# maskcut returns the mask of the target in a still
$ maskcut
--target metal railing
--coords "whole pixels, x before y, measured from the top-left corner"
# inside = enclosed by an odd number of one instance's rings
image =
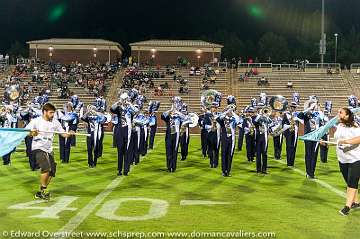
[[[329,69],[327,68],[339,70],[341,69],[341,64],[339,63],[307,63],[305,66],[305,68],[310,69]]]
[[[352,71],[353,70],[357,72],[355,73],[360,73],[360,63],[354,63],[350,65],[350,70]]]
[[[18,63],[16,64],[34,64],[36,63],[36,59],[34,58],[29,58],[31,59],[27,58],[17,58],[16,62]]]
[[[272,67],[273,71],[298,71],[299,69],[298,65],[296,64],[272,64]]]
[[[271,63],[239,63],[238,66],[238,68],[272,68],[273,64]]]

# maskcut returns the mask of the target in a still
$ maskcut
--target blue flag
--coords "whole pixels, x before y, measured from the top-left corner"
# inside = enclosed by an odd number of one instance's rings
[[[30,130],[26,129],[14,128],[0,128],[0,157],[1,157],[13,151],[22,141],[29,133]]]
[[[328,131],[331,128],[338,124],[338,117],[336,116],[323,126],[319,127],[318,129],[313,131],[309,133],[299,137],[300,140],[317,141],[319,141]],[[360,112],[360,108],[355,108],[350,110],[355,114],[359,113]]]

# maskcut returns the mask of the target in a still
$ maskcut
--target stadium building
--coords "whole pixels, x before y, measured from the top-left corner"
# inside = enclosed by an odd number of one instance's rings
[[[188,62],[192,65],[202,65],[206,63],[215,62],[221,57],[221,51],[223,47],[222,45],[207,42],[200,40],[149,40],[145,41],[137,42],[130,44],[131,49],[131,53],[134,60],[139,59],[140,64],[150,63],[162,65],[170,65],[178,63],[179,58]]]
[[[41,59],[46,61],[50,60],[61,63],[68,64],[72,62],[77,62],[86,64],[92,62],[97,62],[104,63],[109,62],[114,62],[121,59],[124,49],[119,43],[111,41],[100,39],[58,39],[54,38],[52,39],[38,40],[26,42],[29,46],[29,56],[37,59]]]

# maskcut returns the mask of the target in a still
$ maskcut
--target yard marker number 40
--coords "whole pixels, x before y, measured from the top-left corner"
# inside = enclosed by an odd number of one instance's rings
[[[108,220],[125,221],[141,221],[160,218],[165,216],[168,210],[169,204],[167,201],[158,199],[144,198],[122,198],[105,202],[96,214],[97,216]],[[39,204],[50,204],[42,200],[31,201],[31,202],[17,204],[9,207],[9,209],[28,210],[43,210],[40,214],[29,216],[32,218],[44,218],[57,219],[60,217],[57,215],[63,211],[74,211],[78,209],[76,208],[69,207],[69,205],[79,198],[78,197],[70,196],[63,196],[57,198],[56,202],[50,206],[39,206]],[[126,216],[116,215],[116,211],[125,203],[131,201],[129,202],[138,201],[142,201],[150,203],[148,211],[145,215],[137,216]],[[191,205],[213,205],[230,204],[232,203],[220,202],[207,201],[195,200],[184,200],[180,202],[180,206]],[[188,203],[192,201],[194,203]]]

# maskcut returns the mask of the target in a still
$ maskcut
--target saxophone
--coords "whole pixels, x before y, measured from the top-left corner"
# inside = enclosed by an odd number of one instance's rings
[[[294,132],[295,130],[295,119],[293,118],[295,118],[293,113],[291,114],[290,123],[290,129],[289,127],[290,132]]]
[[[252,122],[252,118],[251,117],[247,117],[247,118],[249,125],[249,134],[252,136],[254,136],[255,130],[255,126]]]

